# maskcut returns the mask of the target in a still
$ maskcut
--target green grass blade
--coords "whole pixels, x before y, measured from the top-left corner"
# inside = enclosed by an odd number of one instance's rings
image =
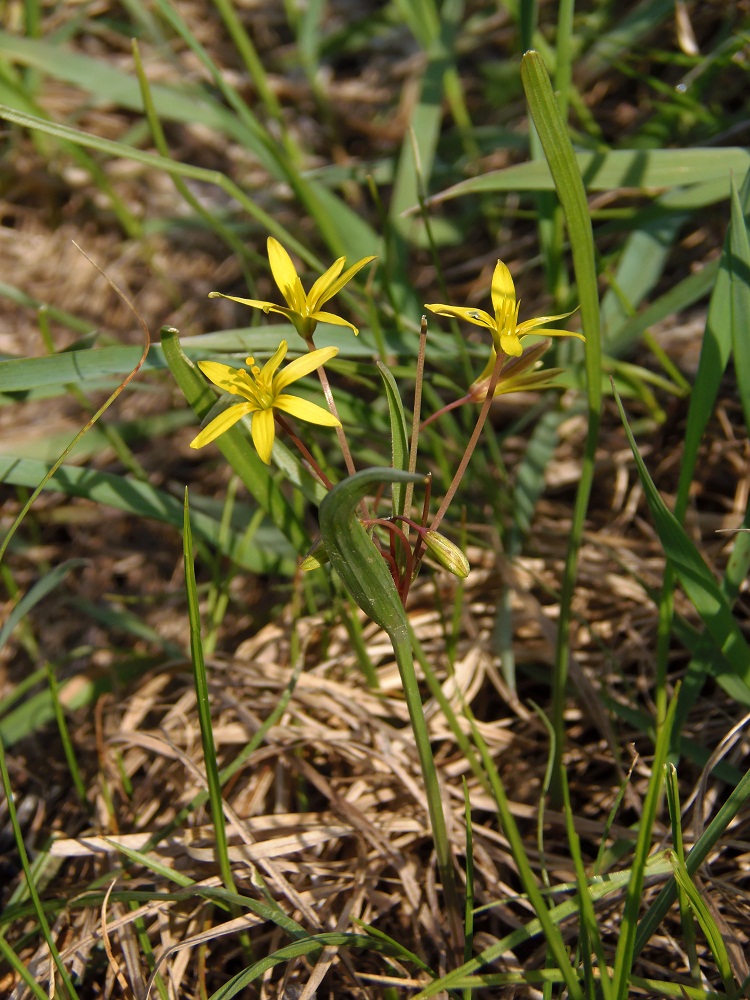
[[[590,886],[586,874],[581,851],[580,839],[575,828],[573,808],[571,804],[567,776],[563,771],[562,791],[563,795],[563,813],[570,852],[575,868],[578,893],[578,902],[580,909],[582,957],[586,973],[587,991],[588,996],[595,997],[595,990],[591,958],[591,952],[595,955],[600,975],[598,986],[603,1000],[611,1000],[613,993],[613,985],[609,975],[607,959],[597,921]]]
[[[393,468],[408,472],[409,462],[409,446],[408,425],[398,386],[390,370],[380,361],[375,362],[383,380],[388,406],[390,420],[392,463]],[[393,514],[404,515],[405,483],[393,482],[392,487]]]
[[[52,961],[59,974],[65,991],[69,1000],[77,1000],[78,996],[70,976],[63,962],[55,942],[38,890],[27,852],[23,832],[19,824],[13,791],[8,770],[4,746],[0,740],[0,779],[5,792],[7,813],[26,882],[26,888],[33,905],[34,912],[40,931],[48,949]],[[50,984],[50,993],[55,992],[52,984]]]
[[[685,876],[689,878],[685,868],[685,855],[677,771],[673,764],[669,763],[666,766],[666,795],[672,830],[672,841],[676,855]],[[691,974],[696,984],[700,983],[701,971],[696,946],[696,937],[693,916],[688,904],[688,897],[677,878],[677,882],[682,934],[682,943],[688,957]]]
[[[750,649],[736,621],[721,589],[690,538],[660,496],[641,457],[618,395],[616,399],[625,431],[631,447],[658,536],[668,559],[685,591],[695,607],[718,648],[729,663],[740,681],[750,695]]]
[[[614,962],[612,995],[615,1000],[624,1000],[628,995],[628,985],[636,953],[636,940],[638,921],[642,900],[642,890],[651,847],[653,828],[661,797],[664,771],[677,704],[676,696],[670,704],[664,723],[658,733],[651,770],[651,775],[639,823],[637,844],[631,870],[632,874],[627,891]]]
[[[207,679],[201,635],[201,623],[195,571],[187,487],[185,491],[183,536],[185,580],[190,630],[190,643],[197,708],[200,726],[212,821],[214,829],[217,861],[224,887],[231,892],[237,892],[232,873],[229,857],[221,785],[214,741]]]
[[[750,245],[747,222],[735,183],[734,176],[730,176],[731,190],[731,219],[729,237],[729,277],[730,289],[728,305],[731,317],[730,324],[735,371],[745,419],[745,426],[750,429]],[[750,171],[742,188],[748,202],[750,198]]]
[[[565,123],[561,116],[547,72],[538,53],[532,51],[525,54],[522,61],[521,76],[530,110],[562,205],[570,239],[584,334],[586,338],[585,360],[588,402],[588,427],[561,591],[559,623],[553,684],[552,722],[555,733],[555,757],[551,795],[553,803],[559,804],[561,796],[560,777],[565,741],[563,712],[565,703],[570,644],[570,614],[576,578],[578,554],[592,485],[601,411],[601,370],[600,315],[592,228],[584,187]]]
[[[49,693],[66,761],[72,782],[81,804],[85,809],[90,807],[87,797],[87,788],[77,761],[74,747],[60,697],[60,691],[53,665],[48,662],[46,666]]]
[[[172,180],[177,190],[183,199],[204,223],[221,237],[234,252],[247,278],[246,264],[247,250],[244,244],[232,229],[224,224],[215,212],[209,211],[191,191],[183,178],[176,174],[171,174]],[[132,51],[144,109],[155,145],[159,153],[166,158],[171,158],[166,138],[153,98],[152,92],[143,67],[137,42],[133,38]]]
[[[5,939],[4,935],[0,934],[0,955],[14,972],[18,976],[18,980],[24,982],[26,986],[37,1000],[49,1000],[49,993],[42,988],[36,981],[31,972],[29,971],[27,962],[21,960],[17,954]]]
[[[409,953],[394,940],[347,933],[330,932],[310,936],[282,947],[236,975],[210,996],[208,1000],[230,1000],[269,970],[282,963],[291,962],[306,956],[312,959],[326,947],[334,948],[361,949],[408,961]]]
[[[110,156],[140,163],[166,173],[201,181],[222,189],[268,232],[283,242],[286,248],[294,251],[311,266],[319,267],[319,263],[313,254],[281,225],[272,214],[265,211],[237,185],[221,172],[179,162],[82,131],[68,126],[53,122],[0,105],[0,118],[25,128],[96,150]]]
[[[501,777],[484,740],[474,726],[474,740],[479,750],[497,807],[502,831],[508,841],[522,887],[537,916],[533,923],[536,933],[541,931],[566,985],[570,997],[576,1000],[584,1000],[584,994],[577,974],[571,964],[561,931],[540,889],[530,863],[523,837],[513,816]],[[422,991],[415,999],[435,995],[431,992]],[[476,957],[462,968],[466,969],[476,962]]]
[[[28,613],[52,591],[61,584],[73,569],[86,565],[88,560],[81,558],[72,558],[58,565],[42,576],[15,605],[7,618],[0,632],[0,649],[1,651],[16,626]]]
[[[48,75],[81,88],[84,92],[94,95],[98,101],[109,102],[132,111],[142,111],[141,98],[137,79],[110,64],[64,48],[60,45],[41,40],[24,38],[0,30],[0,56],[19,64],[40,69]],[[253,133],[239,117],[220,105],[201,88],[190,89],[183,81],[180,87],[157,85],[152,88],[153,98],[160,117],[165,120],[204,125],[229,137],[253,150],[267,169],[276,176],[280,176],[277,162],[261,141],[263,133],[259,128]]]
[[[731,998],[735,993],[735,983],[727,949],[721,932],[704,901],[701,894],[688,873],[683,862],[676,854],[670,853],[670,859],[674,869],[676,881],[679,889],[686,897],[702,929],[727,993]]]

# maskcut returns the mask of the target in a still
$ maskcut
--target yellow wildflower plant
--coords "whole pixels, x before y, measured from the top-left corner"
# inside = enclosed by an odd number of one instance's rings
[[[520,304],[516,299],[515,286],[509,270],[503,262],[498,259],[493,276],[491,288],[491,297],[494,315],[482,310],[470,307],[459,307],[442,304],[425,304],[425,308],[438,315],[459,318],[491,331],[496,352],[515,357],[521,356],[522,352],[521,338],[535,331],[546,324],[570,316],[571,312],[558,315],[540,317],[518,323]],[[585,340],[582,334],[565,330],[545,329],[538,331],[548,336],[569,336]]]
[[[283,392],[289,385],[320,367],[338,353],[338,347],[329,347],[315,350],[293,361],[280,371],[278,369],[288,350],[288,342],[282,341],[277,350],[261,369],[251,356],[245,360],[251,372],[210,361],[199,362],[198,367],[215,385],[226,392],[243,397],[244,401],[231,406],[218,415],[195,437],[190,446],[197,449],[207,445],[231,427],[245,415],[252,414],[251,434],[254,446],[263,462],[269,465],[275,436],[274,410],[282,411],[302,420],[323,426],[340,427],[340,421],[327,410],[309,401]]]
[[[305,293],[295,267],[287,251],[275,238],[269,237],[267,243],[269,262],[274,279],[286,302],[286,306],[280,306],[272,302],[231,296],[216,292],[209,293],[209,297],[224,297],[248,306],[261,309],[266,313],[276,313],[284,316],[291,321],[299,334],[306,342],[310,342],[318,322],[348,327],[357,335],[359,331],[354,325],[333,313],[322,310],[322,306],[335,295],[367,264],[374,260],[374,256],[363,257],[344,271],[345,257],[338,258],[314,283],[309,293]]]

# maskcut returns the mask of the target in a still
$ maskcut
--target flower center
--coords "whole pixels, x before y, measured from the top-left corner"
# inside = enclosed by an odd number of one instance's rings
[[[263,409],[271,409],[273,405],[274,396],[272,380],[264,377],[261,368],[254,364],[254,358],[248,358],[247,361],[251,366],[250,370],[254,383],[254,387],[257,405]]]

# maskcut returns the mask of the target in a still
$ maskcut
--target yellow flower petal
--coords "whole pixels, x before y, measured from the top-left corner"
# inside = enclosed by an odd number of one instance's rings
[[[237,384],[238,369],[217,362],[207,361],[199,361],[198,366],[203,373],[216,385],[224,391],[237,394],[239,391]]]
[[[310,345],[318,321],[351,328],[356,335],[358,331],[354,325],[333,314],[320,311],[320,307],[340,290],[360,269],[373,260],[374,256],[362,258],[342,273],[345,262],[345,257],[338,258],[314,283],[309,294],[305,292],[292,260],[285,248],[274,237],[269,237],[267,243],[269,262],[274,279],[286,302],[285,308],[272,302],[227,295],[217,292],[210,292],[208,297],[223,297],[254,308],[261,308],[266,314],[275,313],[285,316],[294,326],[299,335]]]
[[[286,249],[273,237],[269,237],[267,243],[269,262],[274,279],[289,307],[297,312],[303,313],[305,306],[304,291],[300,299],[301,284],[295,267]]]
[[[266,464],[270,464],[275,434],[273,410],[269,408],[256,411],[253,415],[251,430],[252,440],[260,458]]]
[[[271,358],[266,362],[261,371],[260,378],[266,384],[271,385],[277,370],[287,352],[288,346],[286,340],[283,340]]]
[[[230,428],[244,416],[252,412],[255,408],[254,404],[249,402],[233,405],[221,413],[208,424],[190,443],[190,448],[199,449],[210,443]]]
[[[288,364],[274,379],[274,392],[280,392],[293,382],[303,377],[319,367],[338,354],[338,347],[328,347],[312,351],[296,359]]]
[[[425,307],[437,315],[462,319],[469,322],[492,330],[496,330],[496,322],[486,311],[468,307],[459,307],[443,304],[425,304]]]
[[[332,294],[327,294],[330,288],[337,280],[344,266],[346,258],[340,257],[316,280],[307,296],[307,308],[312,315],[317,311],[318,307],[330,298]]]
[[[500,345],[501,349],[504,353],[513,357],[521,356],[523,350],[519,337],[514,333],[500,333]]]
[[[361,259],[352,265],[324,289],[317,302],[312,302],[313,297],[314,285],[308,298],[309,304],[311,311],[316,312],[319,306],[323,304],[335,295],[367,264],[376,259],[375,255],[371,255]]]
[[[500,313],[504,314],[506,310],[515,311],[516,299],[515,286],[510,272],[506,265],[498,259],[493,275],[491,290],[491,298],[494,310],[496,315]]]
[[[288,394],[282,394],[274,399],[274,408],[284,411],[295,417],[317,425],[334,427],[341,426],[340,421],[327,410],[320,406],[302,398]]]
[[[277,311],[282,308],[272,302],[261,300],[250,299],[236,296],[228,295],[217,291],[213,291],[208,294],[208,298],[224,298],[248,306],[261,309],[265,312]]]
[[[314,315],[315,321],[327,323],[338,326],[344,326],[350,328],[356,336],[359,332],[357,327],[353,324],[332,313],[318,310]]]

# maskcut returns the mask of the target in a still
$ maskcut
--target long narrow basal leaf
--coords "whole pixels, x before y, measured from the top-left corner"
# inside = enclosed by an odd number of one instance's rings
[[[239,426],[235,425],[219,437],[215,443],[261,508],[289,540],[298,554],[306,552],[311,544],[308,534],[268,468],[253,449],[246,433]],[[198,369],[181,350],[176,329],[164,327],[161,332],[162,345],[167,362],[177,382],[190,405],[201,420],[205,417],[215,403],[215,394]]]
[[[748,217],[750,213],[750,172],[747,172],[740,197],[737,192],[733,175],[730,179],[732,193],[731,200],[731,219],[727,250],[722,258],[716,296],[716,309],[729,307],[729,332],[731,336],[735,372],[745,420],[745,429],[750,428],[750,241],[748,237]],[[750,532],[740,531],[736,536],[721,584],[722,590],[730,604],[734,601],[750,570]],[[718,301],[725,291],[724,268],[729,277],[729,289],[726,303]],[[750,527],[750,501],[742,523],[742,527]]]
[[[133,370],[141,353],[135,346],[113,346],[62,351],[48,356],[22,358],[7,358],[0,361],[0,393],[23,392],[54,386],[65,392],[67,386],[77,384],[88,388],[96,381]],[[243,359],[249,355],[272,355],[282,338],[288,334],[288,325],[270,324],[261,328],[230,330],[183,338],[180,343],[188,358],[199,360],[218,360],[231,365],[237,355]],[[320,324],[316,331],[316,346],[338,346],[340,358],[372,358],[373,348],[367,341],[367,332],[363,329],[358,338],[352,337],[350,331],[342,332],[330,324]],[[161,345],[153,344],[150,349],[142,371],[156,371],[168,368]],[[445,356],[445,341],[439,344],[435,336],[438,354]],[[290,359],[295,356],[294,343],[289,354]]]
[[[586,189],[590,191],[609,191],[621,188],[657,191],[724,179],[730,170],[744,177],[750,167],[750,149],[730,147],[718,149],[694,149],[619,150],[599,152],[576,152],[575,159]],[[471,194],[528,191],[553,190],[555,185],[550,169],[544,161],[534,161],[494,171],[458,183],[429,199],[429,204]]]
[[[615,1000],[625,1000],[628,995],[628,984],[634,961],[638,919],[642,903],[642,892],[651,849],[654,824],[661,799],[664,771],[678,699],[674,698],[668,708],[664,724],[658,731],[652,764],[652,771],[639,822],[638,837],[631,870],[632,876],[627,890],[614,962],[612,995]]]
[[[157,170],[204,182],[222,189],[265,229],[284,243],[285,247],[292,250],[313,267],[320,268],[320,263],[308,249],[292,236],[274,216],[264,210],[224,173],[170,159],[64,125],[21,112],[4,105],[0,105],[0,118],[26,128],[89,148],[95,149],[107,155],[141,163]]]
[[[180,529],[182,521],[182,506],[176,498],[149,484],[102,471],[63,464],[46,484],[45,489],[58,491],[66,495],[82,497],[138,516],[151,518]],[[243,533],[236,531],[229,532],[225,553],[239,565],[255,573],[278,572],[288,576],[294,572],[294,553],[282,535],[274,530],[271,536],[262,526],[254,536],[252,548],[246,547]],[[48,464],[35,460],[0,455],[0,482],[31,488],[37,485],[49,470]],[[193,525],[196,536],[217,548],[221,542],[219,521],[201,512],[194,512]]]
[[[689,536],[661,498],[647,470],[629,426],[621,401],[616,394],[616,399],[625,431],[631,447],[655,526],[666,555],[683,588],[694,605],[715,643],[745,686],[750,688],[750,648],[740,630],[723,593]]]
[[[750,171],[746,171],[742,194],[742,211],[737,213],[738,206],[733,206],[733,220],[736,213],[739,222],[732,221],[726,239],[710,304],[687,422],[674,514],[682,521],[688,503],[689,493],[701,440],[715,403],[721,381],[732,349],[733,331],[733,304],[736,294],[742,294],[734,288],[735,282],[749,281],[748,274],[734,271],[732,243],[742,237],[731,234],[736,225],[744,231],[750,208]],[[724,174],[729,192],[729,167]]]
[[[452,0],[448,3],[443,2],[439,17],[432,1],[422,3],[430,12],[429,17],[416,17],[414,23],[422,28],[421,43],[426,51],[427,61],[422,78],[419,99],[414,107],[399,156],[393,193],[390,204],[390,219],[406,236],[410,222],[401,218],[402,213],[418,201],[421,193],[429,189],[443,114],[443,101],[446,72],[453,64],[451,54],[463,12],[463,0]],[[413,0],[402,0],[403,7],[417,8]]]
[[[731,331],[735,370],[746,428],[750,428],[750,243],[746,219],[733,176],[731,176],[731,219],[729,239],[729,278],[730,282],[729,305],[731,316]],[[746,200],[750,200],[750,171],[745,179],[743,190]]]
[[[583,183],[565,122],[560,113],[546,69],[538,53],[531,51],[523,55],[521,76],[529,107],[563,210],[570,240],[583,329],[586,339],[585,350],[588,426],[562,584],[553,689],[552,721],[555,732],[555,754],[551,790],[552,802],[559,803],[561,798],[560,775],[565,744],[564,711],[570,650],[570,617],[577,572],[578,555],[592,486],[602,404],[601,385],[602,358],[601,353],[599,303],[592,226]]]
[[[389,411],[392,449],[392,468],[408,471],[409,455],[408,427],[405,413],[397,384],[390,370],[379,361],[375,361],[384,383]],[[405,483],[393,482],[392,491],[393,513],[402,516],[404,512]]]
[[[221,785],[217,760],[205,659],[201,631],[201,619],[196,576],[188,491],[186,486],[184,498],[183,544],[185,583],[190,637],[190,648],[197,707],[213,830],[214,851],[225,889],[237,893],[229,858],[226,825],[223,809]]]
[[[677,235],[686,217],[675,212],[643,224],[627,238],[613,280],[614,286],[603,297],[601,305],[602,336],[608,345],[611,336],[616,335],[618,331],[660,280]]]
[[[732,199],[732,217],[720,261],[708,312],[697,373],[689,407],[675,505],[675,516],[681,523],[687,509],[695,468],[704,431],[713,412],[721,381],[728,363],[734,340],[742,342],[747,336],[747,331],[734,329],[734,302],[738,303],[739,320],[744,310],[742,284],[747,282],[748,276],[742,273],[743,243],[747,243],[746,227],[750,204],[750,171],[745,175],[740,206],[736,194]],[[740,533],[735,543],[721,587],[729,607],[733,603],[740,584],[747,574],[750,557],[750,536]],[[660,676],[666,676],[670,645],[670,629],[673,568],[668,566],[665,572],[660,618],[661,622],[657,655],[657,667]],[[676,733],[681,732],[682,724],[701,691],[703,678],[700,668],[709,666],[710,658],[704,654],[690,662],[686,683],[681,692]],[[720,682],[727,689],[727,678],[725,674]],[[747,703],[747,697],[738,697],[740,701]],[[743,523],[749,524],[747,512]],[[727,191],[731,187],[727,177]]]

